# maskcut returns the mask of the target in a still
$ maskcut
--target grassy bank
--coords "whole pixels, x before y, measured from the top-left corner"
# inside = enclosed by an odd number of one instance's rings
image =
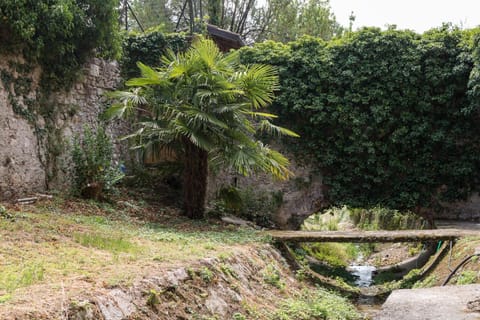
[[[237,292],[242,298],[230,302],[229,319],[306,319],[358,319],[362,317],[347,300],[325,290],[297,280],[286,264],[280,258],[270,255],[269,261],[246,253],[262,252],[270,240],[261,233],[253,229],[228,225],[218,220],[193,221],[182,217],[178,209],[131,199],[123,199],[110,203],[87,202],[73,199],[54,198],[31,205],[21,205],[3,204],[5,208],[0,214],[0,318],[28,314],[24,319],[60,319],[71,310],[82,310],[93,305],[92,294],[109,297],[107,293],[118,288],[127,292],[146,279],[155,279],[166,274],[173,268],[185,268],[189,276],[181,286],[172,292],[145,287],[141,289],[140,298],[149,310],[171,309],[171,316],[179,310],[194,310],[195,319],[224,319],[211,311],[197,309],[206,302],[193,302],[199,299],[207,300],[214,290]],[[208,261],[214,256],[217,262],[215,266],[201,266],[202,261]],[[249,269],[252,275],[246,282],[240,275],[242,270]],[[249,292],[263,298],[253,299]]]
[[[235,247],[251,243],[261,243],[269,240],[253,230],[233,228],[214,221],[191,222],[180,217],[177,209],[165,208],[159,210],[137,202],[125,202],[115,205],[57,199],[32,206],[8,206],[0,218],[0,301],[5,302],[14,298],[18,289],[37,284],[68,282],[81,278],[111,285],[128,284],[141,269],[170,264],[174,265],[180,263],[232,251]],[[154,219],[143,220],[144,215],[154,215]]]

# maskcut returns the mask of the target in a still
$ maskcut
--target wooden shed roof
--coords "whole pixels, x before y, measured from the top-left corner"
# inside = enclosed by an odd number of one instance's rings
[[[246,45],[243,40],[239,34],[219,28],[219,27],[209,24],[207,24],[207,31],[210,37],[212,38],[222,51],[226,52],[232,49],[238,49]]]

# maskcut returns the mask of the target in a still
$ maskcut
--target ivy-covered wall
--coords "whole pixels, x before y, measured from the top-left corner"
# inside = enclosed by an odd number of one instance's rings
[[[314,164],[323,175],[326,193],[332,204],[347,204],[355,206],[383,205],[400,209],[412,209],[419,206],[437,209],[444,202],[466,199],[480,183],[480,142],[478,44],[479,30],[460,31],[446,26],[420,35],[407,31],[367,29],[352,33],[341,39],[328,42],[311,38],[305,38],[285,45],[269,41],[240,51],[244,63],[268,63],[278,67],[282,85],[272,111],[280,116],[280,122],[301,134],[298,143],[288,143],[299,158],[304,157]]]
[[[115,88],[119,80],[119,70],[116,63],[104,61],[98,58],[114,59],[120,56],[120,35],[118,25],[118,0],[1,0],[0,5],[0,122],[5,129],[0,130],[0,198],[7,198],[45,189],[60,188],[69,181],[68,145],[72,134],[87,124],[97,125],[98,115],[103,109],[103,91]]]
[[[41,67],[40,77],[42,89],[48,89],[67,88],[74,83],[84,64],[93,56],[111,59],[118,58],[120,53],[120,37],[118,23],[118,0],[1,0],[0,5],[0,52],[21,54],[28,62],[33,62]]]

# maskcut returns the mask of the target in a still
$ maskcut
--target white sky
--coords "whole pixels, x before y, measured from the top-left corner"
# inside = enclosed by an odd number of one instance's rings
[[[464,28],[471,28],[480,25],[480,0],[330,0],[330,5],[337,20],[342,26],[349,27],[349,14],[353,11],[356,18],[352,28],[355,30],[363,26],[376,26],[385,29],[386,24],[396,24],[398,29],[410,29],[421,33],[431,28],[441,26],[442,22],[451,22]]]

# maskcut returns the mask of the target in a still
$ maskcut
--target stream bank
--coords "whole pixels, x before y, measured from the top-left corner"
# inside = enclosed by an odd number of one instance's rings
[[[219,319],[263,319],[267,320],[288,319],[299,319],[300,314],[309,316],[305,319],[315,319],[321,317],[334,320],[363,318],[349,301],[324,289],[312,286],[308,281],[302,281],[302,275],[296,276],[278,251],[269,244],[238,247],[235,253],[200,260],[196,262],[174,268],[156,270],[156,274],[139,278],[129,287],[118,286],[99,288],[90,292],[86,292],[72,300],[53,305],[50,310],[39,311],[32,308],[22,308],[6,310],[0,309],[0,319],[7,320],[60,319],[93,320],[113,320],[134,319],[138,320]]]

